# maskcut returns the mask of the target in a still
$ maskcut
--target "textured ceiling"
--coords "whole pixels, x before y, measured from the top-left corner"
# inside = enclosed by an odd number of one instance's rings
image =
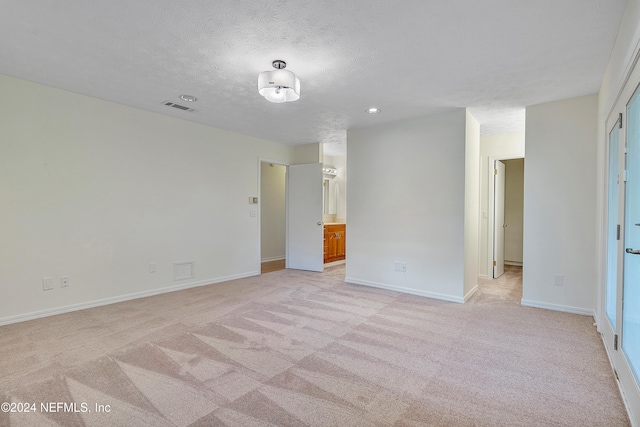
[[[427,0],[390,2],[373,0],[225,0],[221,1],[189,0],[2,0],[0,19],[0,73],[107,100],[292,145],[323,141],[344,146],[347,129],[436,113],[467,106],[480,122],[482,134],[523,130],[525,106],[597,92],[610,54],[626,0]],[[301,99],[295,103],[271,104],[257,94],[257,73],[270,69],[273,59],[284,59],[301,80]],[[180,103],[179,94],[195,95],[199,101],[188,105],[198,111],[191,114],[161,105],[166,100]],[[379,106],[383,112],[371,116],[364,112],[369,106]]]

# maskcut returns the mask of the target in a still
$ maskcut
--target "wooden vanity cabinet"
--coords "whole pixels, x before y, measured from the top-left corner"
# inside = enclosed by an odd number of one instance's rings
[[[346,259],[345,258],[346,240],[346,224],[326,224],[324,227],[324,263],[329,263]]]

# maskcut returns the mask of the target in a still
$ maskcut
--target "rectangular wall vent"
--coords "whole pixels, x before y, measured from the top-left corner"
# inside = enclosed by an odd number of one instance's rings
[[[181,110],[189,112],[196,112],[197,110],[188,107],[183,105],[177,104],[173,102],[169,101],[163,101],[163,105],[167,106]]]
[[[174,263],[174,281],[189,279],[194,279],[194,261],[190,261],[188,262],[180,262]]]

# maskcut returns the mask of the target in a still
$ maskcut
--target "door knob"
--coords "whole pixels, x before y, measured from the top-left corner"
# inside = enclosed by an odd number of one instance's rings
[[[322,223],[323,222],[319,221],[317,223],[318,226],[322,225]]]
[[[633,254],[640,255],[640,250],[635,250],[631,248],[626,248],[625,252],[629,254]]]

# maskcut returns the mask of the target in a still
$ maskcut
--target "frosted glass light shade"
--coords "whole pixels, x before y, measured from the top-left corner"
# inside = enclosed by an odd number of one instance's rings
[[[300,82],[293,72],[283,69],[278,69],[271,71],[266,71],[259,74],[258,79],[258,88],[260,95],[264,96],[268,101],[276,103],[295,101],[300,98]]]

